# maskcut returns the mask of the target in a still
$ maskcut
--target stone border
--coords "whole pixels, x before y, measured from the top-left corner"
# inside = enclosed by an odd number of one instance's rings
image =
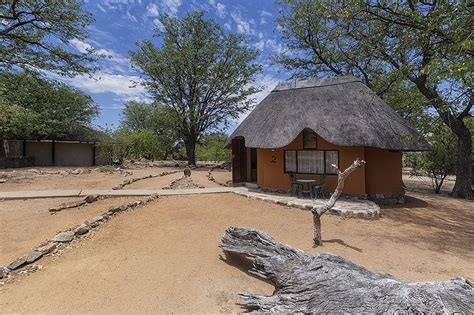
[[[226,184],[221,183],[215,180],[215,179],[212,175],[213,170],[214,172],[214,168],[213,168],[211,169],[210,169],[206,175],[207,179],[212,182],[218,184],[219,186],[226,187],[232,187]]]
[[[63,210],[68,209],[76,208],[96,202],[96,201],[105,199],[111,197],[109,196],[89,195],[86,196],[86,197],[81,200],[77,201],[68,202],[62,203],[55,207],[50,208],[49,211],[51,214],[55,214]]]
[[[170,171],[168,172],[166,171],[159,174],[152,174],[141,177],[134,178],[126,180],[125,180],[120,184],[116,186],[112,187],[112,190],[121,190],[126,186],[136,182],[142,180],[159,177],[165,176],[173,174],[180,172],[182,172],[182,170],[178,170],[174,171]]]
[[[91,219],[86,220],[82,224],[58,233],[54,237],[35,248],[23,256],[13,261],[7,266],[0,266],[0,279],[7,277],[11,279],[12,272],[24,268],[40,259],[44,256],[63,248],[65,244],[72,242],[74,240],[78,240],[91,231],[109,220],[119,213],[135,208],[139,206],[143,206],[152,201],[158,199],[158,195],[155,194],[139,200],[129,202],[123,205],[110,207],[108,211]],[[39,268],[30,268],[31,272],[36,270]],[[18,274],[22,273],[21,270]]]
[[[326,213],[339,216],[345,219],[348,218],[356,218],[370,220],[379,219],[382,214],[380,207],[374,202],[367,200],[350,201],[346,200],[338,200],[335,206]],[[233,191],[236,194],[257,200],[269,202],[284,206],[307,210],[311,210],[314,206],[320,206],[310,199],[300,199],[293,197],[281,195],[273,195],[246,189],[237,189]],[[363,204],[364,206],[357,210],[357,206],[354,207],[353,203]]]

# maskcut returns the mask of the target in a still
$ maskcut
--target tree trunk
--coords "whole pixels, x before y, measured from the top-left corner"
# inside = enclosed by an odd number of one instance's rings
[[[456,181],[452,192],[453,196],[461,198],[469,199],[473,199],[472,184],[472,140],[470,132],[468,128],[462,123],[456,130],[455,132],[458,137],[458,155],[457,160]]]
[[[320,215],[316,214],[318,213],[313,212],[313,230],[314,234],[313,241],[315,246],[322,246],[321,231],[321,224]]]
[[[427,99],[431,101],[434,108],[435,108],[442,120],[458,138],[458,155],[456,171],[456,180],[452,195],[460,198],[473,199],[472,184],[472,142],[470,130],[465,124],[463,120],[469,113],[474,101],[474,97],[471,93],[470,99],[468,104],[462,113],[456,117],[448,110],[446,110],[447,106],[435,89],[426,87],[427,75],[423,75],[418,78],[408,78],[416,85],[419,90]]]
[[[262,313],[382,313],[391,314],[400,313],[421,314],[425,313],[470,314],[474,313],[474,288],[471,282],[463,278],[456,278],[448,281],[415,283],[400,281],[387,274],[374,273],[339,256],[327,253],[311,254],[278,242],[263,232],[248,228],[228,227],[219,246],[226,252],[253,258],[253,268],[248,272],[273,283],[275,290],[271,296],[265,296],[253,294],[239,294],[243,301],[242,305],[250,311]]]
[[[186,140],[185,143],[186,152],[188,164],[189,166],[193,166],[196,165],[196,160],[195,151],[196,143],[197,141],[190,139],[192,140]]]
[[[336,165],[331,165],[336,168],[338,173],[337,186],[334,192],[329,199],[322,207],[318,208],[314,208],[311,210],[313,214],[313,223],[314,235],[313,239],[315,247],[322,245],[321,232],[321,224],[320,217],[334,206],[337,200],[343,191],[345,179],[354,171],[367,163],[363,160],[356,159],[343,173],[338,169]]]

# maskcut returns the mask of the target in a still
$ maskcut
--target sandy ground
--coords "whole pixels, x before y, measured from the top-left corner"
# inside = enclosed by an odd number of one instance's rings
[[[160,174],[160,172],[177,170],[179,168],[161,167],[154,167],[152,168],[126,169],[133,174],[125,177],[116,172],[111,173],[92,170],[91,173],[78,175],[67,175],[53,174],[39,175],[28,171],[28,169],[13,170],[15,177],[7,179],[7,182],[0,184],[0,191],[43,190],[54,190],[85,189],[110,189],[127,179],[145,176],[151,174]],[[65,168],[47,167],[49,168],[36,168],[40,170],[57,171]],[[3,171],[2,173],[8,173]]]
[[[20,200],[11,200],[0,202],[0,265],[7,265],[17,258],[23,255],[46,240],[51,238],[58,232],[67,228],[77,225],[102,213],[107,211],[109,207],[123,204],[129,201],[140,199],[137,197],[129,197],[125,198],[111,198],[98,201],[83,207],[67,209],[61,211],[53,215],[48,211],[50,207],[58,206],[60,203],[78,200],[82,198],[55,198]]]
[[[217,169],[212,172],[212,175],[217,183],[224,185],[228,184],[228,182],[232,180],[232,176],[231,172],[226,170],[221,170]]]
[[[105,225],[92,237],[59,257],[49,257],[41,261],[44,269],[29,276],[19,277],[15,283],[0,288],[0,309],[4,312],[82,313],[86,312],[117,313],[173,312],[184,313],[237,312],[242,310],[236,305],[238,292],[253,292],[269,295],[273,290],[272,286],[244,272],[246,267],[234,261],[226,261],[217,245],[226,227],[232,225],[260,228],[281,241],[310,252],[323,251],[342,255],[374,271],[390,273],[400,278],[413,281],[445,280],[457,276],[465,276],[474,279],[474,208],[472,202],[414,193],[410,193],[406,205],[386,209],[383,219],[372,221],[352,219],[345,220],[332,216],[323,216],[322,221],[324,246],[315,250],[311,246],[312,233],[311,214],[307,211],[292,209],[231,194],[198,196],[164,197],[142,208],[122,214]]]

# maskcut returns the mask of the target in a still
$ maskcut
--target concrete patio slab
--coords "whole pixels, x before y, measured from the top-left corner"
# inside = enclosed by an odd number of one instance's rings
[[[309,210],[315,207],[319,207],[323,205],[327,202],[327,199],[303,199],[287,195],[262,192],[260,190],[252,189],[245,187],[234,187],[233,192],[240,195],[255,199],[274,203],[286,206]],[[328,211],[329,214],[337,215],[346,218],[378,219],[381,215],[381,211],[379,206],[373,202],[368,200],[346,200],[342,198],[338,200],[333,208]]]

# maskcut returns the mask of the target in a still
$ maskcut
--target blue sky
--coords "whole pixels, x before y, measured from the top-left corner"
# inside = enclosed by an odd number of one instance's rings
[[[158,18],[161,14],[167,13],[172,16],[180,17],[189,12],[200,10],[206,11],[206,17],[214,19],[223,26],[226,31],[245,35],[253,47],[261,52],[258,60],[264,67],[264,71],[257,79],[257,84],[265,87],[263,91],[254,96],[258,102],[265,97],[278,82],[286,80],[288,75],[280,71],[278,66],[270,64],[270,55],[281,53],[282,49],[275,21],[278,15],[274,0],[154,0],[90,0],[85,3],[85,9],[93,14],[96,21],[88,27],[90,37],[87,41],[71,40],[71,48],[83,52],[93,48],[103,55],[108,57],[99,63],[101,69],[91,77],[85,76],[79,76],[65,80],[71,85],[91,95],[101,109],[100,115],[94,122],[94,126],[117,128],[124,103],[128,100],[147,100],[146,92],[141,86],[133,83],[140,80],[139,73],[131,69],[128,57],[130,51],[136,50],[136,42],[145,39],[153,39],[154,30],[161,27]],[[229,131],[235,128],[234,123]]]

